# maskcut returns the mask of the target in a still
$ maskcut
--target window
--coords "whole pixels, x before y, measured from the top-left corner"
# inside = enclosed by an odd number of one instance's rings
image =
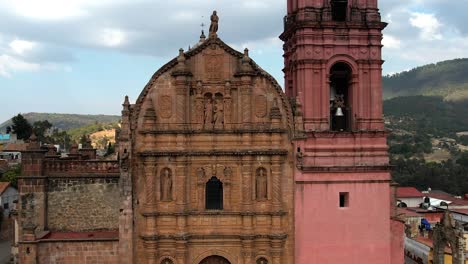
[[[332,13],[332,17],[334,21],[346,21],[347,16],[348,2],[347,0],[333,0],[331,1]]]
[[[223,184],[217,177],[213,176],[206,184],[206,192],[205,197],[206,201],[206,209],[211,210],[222,210],[223,208]]]
[[[339,197],[339,204],[340,208],[344,208],[349,207],[349,193],[347,192],[340,192]]]
[[[9,203],[5,203],[3,206],[4,209],[9,209]]]

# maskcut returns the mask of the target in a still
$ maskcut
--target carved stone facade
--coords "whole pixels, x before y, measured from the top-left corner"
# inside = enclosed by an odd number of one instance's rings
[[[134,241],[132,247],[133,257],[126,252],[121,253],[121,263],[176,264],[195,263],[216,263],[247,264],[256,263],[293,264],[293,164],[290,134],[292,111],[280,87],[273,78],[256,65],[250,58],[247,49],[243,54],[235,51],[216,37],[211,37],[189,52],[181,51],[178,57],[161,68],[148,83],[135,105],[124,104],[123,122],[120,147],[122,157],[127,151],[129,159],[128,182],[121,188],[132,190],[123,201],[133,200],[130,209],[133,213],[122,216],[121,223],[134,223],[127,233],[121,233],[120,243],[129,245]],[[152,120],[147,122],[149,112]]]

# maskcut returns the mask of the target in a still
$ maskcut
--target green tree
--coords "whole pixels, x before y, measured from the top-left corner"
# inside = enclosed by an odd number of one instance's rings
[[[23,115],[19,114],[18,115],[12,118],[13,125],[12,126],[13,131],[17,134],[18,139],[22,139],[24,140],[29,139],[32,133],[33,129],[31,125],[28,121]]]
[[[112,144],[110,141],[107,148],[106,156],[107,156],[111,155],[115,153],[115,145],[112,145]]]
[[[47,141],[46,137],[46,133],[51,127],[52,129],[52,124],[47,120],[43,120],[45,121],[38,121],[33,123],[33,131],[37,137],[40,142],[45,142]]]
[[[0,180],[2,182],[10,182],[13,187],[17,188],[17,179],[21,174],[21,167],[22,166],[18,165],[11,168],[5,172]]]

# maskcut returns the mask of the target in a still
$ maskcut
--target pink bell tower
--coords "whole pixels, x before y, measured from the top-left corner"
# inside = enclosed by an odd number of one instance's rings
[[[284,41],[285,77],[285,91],[295,105],[295,136],[294,140],[296,152],[295,189],[295,264],[326,263],[366,263],[379,264],[404,263],[401,241],[404,235],[398,233],[396,240],[392,235],[394,226],[391,193],[391,180],[386,135],[382,114],[382,87],[381,83],[382,67],[381,49],[382,31],[387,24],[382,22],[377,5],[377,0],[288,0],[288,13],[284,21],[284,32],[280,38]],[[400,248],[392,253],[393,244]]]

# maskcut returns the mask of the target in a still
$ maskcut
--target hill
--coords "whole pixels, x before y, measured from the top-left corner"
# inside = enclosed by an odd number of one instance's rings
[[[415,95],[436,96],[440,96],[447,100],[455,101],[468,99],[468,76],[467,72],[468,64],[468,59],[456,59],[427,65],[415,68],[411,70],[383,77],[384,98],[388,99],[400,96],[411,96]]]
[[[116,123],[120,121],[120,116],[104,115],[88,115],[68,114],[46,113],[28,113],[23,115],[31,124],[37,121],[47,120],[54,125],[54,127],[58,128],[62,130],[66,130],[75,129],[94,124],[99,123]],[[4,132],[7,126],[11,125],[11,119],[1,124],[0,125],[0,132]]]

